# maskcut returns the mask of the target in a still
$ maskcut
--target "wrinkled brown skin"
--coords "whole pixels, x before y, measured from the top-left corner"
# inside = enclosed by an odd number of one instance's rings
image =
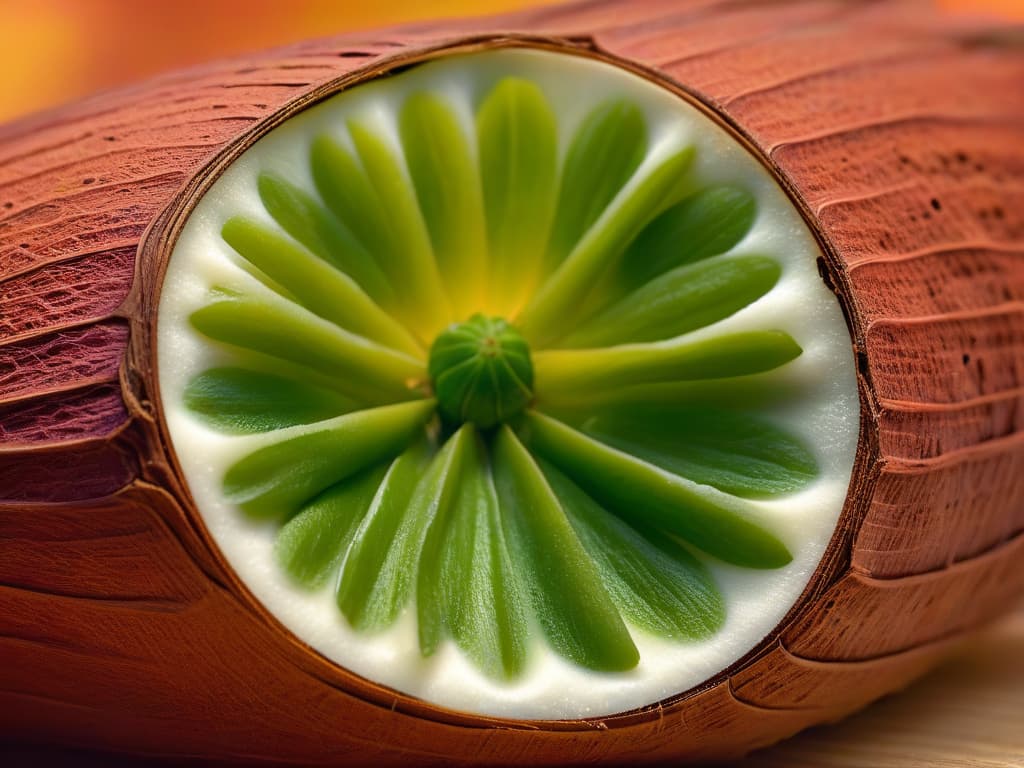
[[[140,754],[316,764],[544,764],[730,758],[849,712],[909,681],[1012,600],[1024,583],[1024,221],[1024,48],[1019,34],[946,19],[917,3],[657,1],[634,4],[592,2],[495,19],[417,26],[311,42],[168,75],[0,129],[0,737]],[[151,336],[162,267],[177,224],[220,165],[301,106],[375,74],[456,49],[531,43],[619,61],[706,107],[738,131],[783,183],[816,231],[827,254],[820,271],[844,304],[857,357],[862,401],[861,442],[847,504],[830,550],[796,609],[753,653],[700,689],[640,712],[582,722],[514,723],[452,713],[371,684],[326,661],[282,629],[251,597],[210,542],[182,481],[158,407]]]

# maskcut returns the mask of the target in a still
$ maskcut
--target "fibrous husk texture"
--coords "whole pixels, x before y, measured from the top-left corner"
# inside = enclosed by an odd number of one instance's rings
[[[15,124],[0,130],[0,440],[0,728],[5,735],[147,753],[262,757],[298,761],[451,764],[710,756],[738,754],[854,708],[904,683],[936,659],[951,639],[992,616],[1021,589],[1024,516],[1024,309],[1024,55],[1010,37],[970,22],[950,21],[912,3],[785,2],[766,4],[655,2],[631,5],[586,3],[491,20],[432,25],[322,40],[176,74]],[[208,544],[161,440],[148,346],[160,247],[136,255],[144,231],[208,160],[292,99],[316,92],[317,84],[411,60],[440,40],[484,39],[512,30],[555,38],[630,60],[684,86],[740,127],[790,188],[823,238],[828,258],[822,268],[847,308],[862,379],[864,438],[841,530],[799,613],[753,658],[700,693],[657,710],[587,723],[493,730],[477,720],[435,710],[354,679],[291,641],[253,604]]]

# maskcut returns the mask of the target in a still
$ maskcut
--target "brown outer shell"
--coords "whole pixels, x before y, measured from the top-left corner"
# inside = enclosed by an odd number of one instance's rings
[[[316,41],[167,76],[0,129],[0,658],[0,734],[142,754],[350,764],[542,764],[736,756],[824,720],[834,719],[901,685],[934,663],[963,633],[994,616],[1024,586],[1024,482],[1024,53],[1011,35],[946,20],[914,3],[656,1],[634,4],[593,2],[499,18]],[[844,304],[857,354],[862,403],[861,443],[848,502],[830,550],[796,609],[754,652],[718,678],[674,701],[599,721],[528,723],[492,720],[442,710],[369,683],[329,663],[287,633],[254,601],[208,539],[167,444],[152,365],[152,323],[162,264],[183,214],[225,163],[289,114],[345,86],[448,51],[524,44],[613,60],[699,104],[744,140],[781,181],[818,235],[826,255],[820,271]]]

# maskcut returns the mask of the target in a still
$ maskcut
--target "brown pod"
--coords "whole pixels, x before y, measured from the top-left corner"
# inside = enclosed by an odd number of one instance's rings
[[[942,658],[956,641],[1012,604],[1024,585],[1024,416],[1024,51],[1011,33],[944,17],[920,3],[654,1],[642,3],[587,2],[492,19],[420,25],[310,42],[167,75],[0,128],[0,670],[0,731],[5,737],[143,755],[324,764],[424,765],[609,763],[730,758],[847,714],[910,681]],[[852,343],[861,413],[856,458],[838,525],[795,604],[763,639],[698,684],[596,717],[540,718],[478,714],[375,681],[318,653],[258,598],[221,552],[181,466],[191,460],[171,438],[156,371],[158,310],[170,255],[199,199],[261,136],[337,93],[439,59],[504,49],[535,49],[622,69],[710,118],[777,180],[810,228],[823,254],[815,268],[840,303]]]

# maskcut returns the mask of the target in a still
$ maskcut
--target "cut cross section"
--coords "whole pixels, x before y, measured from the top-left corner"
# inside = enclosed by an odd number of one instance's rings
[[[330,659],[369,680],[455,710],[517,718],[581,718],[627,711],[675,696],[715,676],[768,636],[800,597],[833,534],[850,478],[859,421],[852,348],[840,307],[816,272],[819,249],[799,214],[767,169],[724,129],[670,90],[607,63],[571,55],[513,48],[444,58],[341,92],[271,130],[229,166],[195,206],[174,247],[162,291],[158,333],[160,386],[173,446],[207,531],[254,596],[294,634]]]

